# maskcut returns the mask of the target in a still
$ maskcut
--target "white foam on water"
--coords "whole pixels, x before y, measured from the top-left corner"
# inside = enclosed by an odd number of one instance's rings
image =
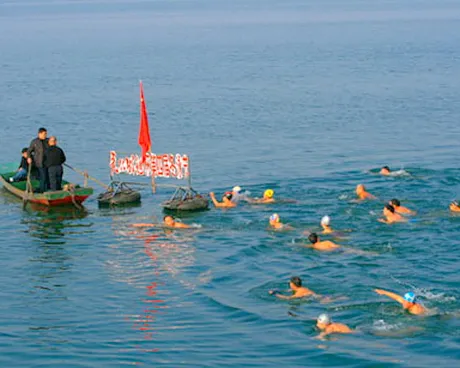
[[[373,329],[377,330],[378,331],[391,331],[399,329],[403,326],[402,325],[398,323],[394,324],[390,324],[381,319],[380,320],[374,321],[373,324]]]
[[[457,299],[453,296],[446,296],[445,293],[435,293],[430,291],[426,289],[415,289],[416,295],[417,295],[426,299],[431,300],[443,302],[453,302]]]

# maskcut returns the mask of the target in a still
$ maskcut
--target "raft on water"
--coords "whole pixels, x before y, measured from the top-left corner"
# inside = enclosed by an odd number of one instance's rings
[[[89,187],[81,187],[78,185],[74,185],[62,180],[62,187],[68,190],[50,191],[42,193],[37,193],[40,184],[38,180],[31,180],[32,193],[27,191],[27,181],[12,182],[8,181],[10,177],[14,176],[15,172],[5,172],[0,174],[0,181],[3,185],[5,189],[14,195],[28,202],[41,204],[47,206],[57,206],[73,204],[79,205],[86,200],[89,196],[93,194],[93,188]]]
[[[139,203],[141,200],[141,196],[139,192],[132,189],[126,183],[118,181],[112,181],[109,186],[108,190],[97,197],[98,203],[101,206],[110,206],[125,205]]]
[[[162,203],[162,207],[166,210],[175,211],[198,211],[207,210],[209,206],[209,201],[204,197],[198,193],[191,187],[178,187],[170,199]]]

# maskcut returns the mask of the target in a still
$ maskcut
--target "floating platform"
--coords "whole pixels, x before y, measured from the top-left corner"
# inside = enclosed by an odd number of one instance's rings
[[[128,185],[123,182],[117,181],[111,181],[109,188],[106,192],[100,194],[97,198],[98,204],[101,206],[119,206],[139,203],[141,200],[141,196],[140,192],[131,189]]]
[[[209,209],[209,203],[208,199],[198,193],[194,189],[187,187],[188,188],[178,187],[170,199],[162,203],[162,207],[166,210],[171,211],[203,211]]]

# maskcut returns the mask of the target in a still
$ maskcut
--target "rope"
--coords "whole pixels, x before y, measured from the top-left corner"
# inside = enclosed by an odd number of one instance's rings
[[[73,167],[65,163],[64,162],[64,166],[65,166],[72,170],[81,175],[87,179],[89,179],[95,182],[103,187],[104,189],[109,190],[109,186],[103,183],[99,180],[91,176],[90,177],[86,171],[84,172]]]
[[[69,186],[69,189],[65,192],[68,192],[70,194],[72,201],[72,202],[75,207],[80,210],[83,209],[83,206],[80,205],[76,202],[75,197],[75,188],[73,186]]]
[[[23,199],[23,208],[24,210],[26,206],[28,201],[29,196],[29,192],[33,193],[33,188],[31,182],[30,175],[31,177],[31,170],[32,164],[29,164],[28,167],[28,172],[27,176],[26,189]]]

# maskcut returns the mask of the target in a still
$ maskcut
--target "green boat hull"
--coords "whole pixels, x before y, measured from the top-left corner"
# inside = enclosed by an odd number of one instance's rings
[[[32,203],[36,203],[48,206],[56,206],[72,204],[76,203],[79,204],[83,203],[89,196],[93,194],[93,188],[89,187],[81,187],[77,185],[71,190],[50,191],[43,193],[37,193],[39,186],[39,180],[31,180],[31,183],[34,193],[26,193],[27,181],[13,182],[14,183],[9,182],[9,178],[13,176],[16,172],[7,172],[5,173],[0,173],[0,181],[5,189],[14,195],[22,199]],[[64,186],[71,183],[63,181],[62,185]]]

